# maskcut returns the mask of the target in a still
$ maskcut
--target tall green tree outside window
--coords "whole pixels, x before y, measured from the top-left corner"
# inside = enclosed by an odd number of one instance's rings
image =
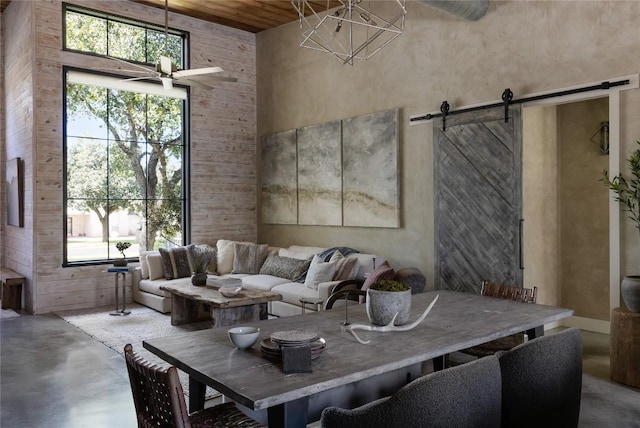
[[[187,90],[178,88],[179,99],[164,93],[161,85],[143,82],[126,82],[127,76],[117,77],[70,69],[65,72],[65,210],[66,230],[64,246],[65,264],[104,262],[119,257],[114,243],[125,240],[133,244],[127,255],[134,258],[138,251],[152,249],[169,244],[183,244],[185,228],[185,183],[186,133],[185,114]],[[124,59],[145,62],[150,59],[137,56],[140,51],[159,55],[156,38],[148,37],[148,29],[139,30],[127,24],[120,27],[110,20],[67,11],[66,40],[73,43],[73,49],[104,55],[116,55]],[[174,44],[172,57],[181,57],[182,46]],[[108,43],[101,29],[117,28],[113,35],[109,29]],[[149,40],[154,47],[145,47]],[[87,17],[85,22],[78,18]]]

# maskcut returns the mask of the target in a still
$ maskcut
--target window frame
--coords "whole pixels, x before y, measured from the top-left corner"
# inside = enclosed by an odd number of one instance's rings
[[[68,174],[67,141],[68,137],[67,130],[67,73],[71,71],[121,79],[127,79],[129,76],[69,66],[62,66],[63,110],[62,115],[63,121],[62,164],[63,181],[62,179],[63,204],[62,208],[63,236],[62,248],[63,252],[63,267],[71,267],[101,265],[113,263],[114,258],[73,261],[68,261],[68,234],[67,211],[68,197],[67,180]],[[184,246],[188,243],[191,235],[190,202],[191,185],[190,176],[190,125],[189,121],[190,115],[190,86],[174,84],[174,86],[186,89],[186,99],[182,100],[182,133],[183,137],[182,150],[181,180],[182,182],[180,202],[181,202],[182,230],[181,238]],[[128,260],[135,262],[139,261],[139,257],[127,257]],[[162,84],[156,84],[162,89]],[[143,199],[147,198],[146,191]]]
[[[64,51],[99,57],[100,58],[116,58],[109,55],[108,50],[106,55],[75,49],[67,48],[67,11],[86,15],[91,17],[104,19],[108,23],[113,22],[135,26],[148,30],[158,31],[164,34],[165,30],[164,25],[155,24],[111,13],[63,2],[62,5],[62,50]],[[189,61],[190,33],[176,28],[168,27],[166,32],[170,35],[182,37],[182,69],[189,69]],[[143,62],[116,57],[132,64],[151,66],[155,66],[155,63]],[[107,50],[108,48],[108,36],[109,34],[107,30]]]

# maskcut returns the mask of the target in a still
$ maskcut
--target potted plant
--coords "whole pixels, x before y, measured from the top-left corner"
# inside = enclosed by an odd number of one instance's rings
[[[119,266],[123,267],[127,266],[128,262],[125,255],[125,250],[131,247],[131,242],[120,241],[116,243],[116,249],[122,254],[122,258],[120,259],[114,259],[113,261],[113,265],[115,266]]]
[[[212,249],[205,245],[194,245],[189,247],[189,252],[191,259],[191,266],[193,271],[192,280],[192,284],[198,286],[206,285],[207,277],[207,268],[215,256],[215,252]]]
[[[634,223],[640,234],[640,148],[637,148],[627,160],[627,165],[629,166],[631,177],[627,178],[620,174],[610,179],[607,171],[605,169],[603,182],[616,194],[615,199],[623,206],[623,210],[629,212],[628,216]],[[640,275],[632,275],[630,276],[625,276],[621,285],[621,292],[624,302],[628,309],[634,312],[640,312]],[[635,142],[640,146],[640,141]]]
[[[374,284],[367,290],[366,307],[367,314],[371,323],[378,325],[386,325],[390,323],[395,315],[398,314],[393,325],[402,325],[407,323],[410,317],[411,305],[411,288],[402,283],[394,280],[380,280]]]

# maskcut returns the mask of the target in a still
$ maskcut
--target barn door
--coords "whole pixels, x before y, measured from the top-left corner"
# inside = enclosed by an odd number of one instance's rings
[[[446,117],[446,128],[443,132],[442,117],[434,121],[434,155],[435,245],[435,284],[437,289],[479,292],[482,280],[522,286],[522,255],[521,251],[522,209],[522,129],[520,105],[509,106],[509,121],[505,123],[503,107],[457,114]]]

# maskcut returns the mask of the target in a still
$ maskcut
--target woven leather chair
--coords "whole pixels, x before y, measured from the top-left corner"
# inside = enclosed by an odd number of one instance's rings
[[[330,407],[325,408],[321,415],[321,426],[325,428],[369,428],[373,427],[396,428],[439,428],[462,427],[469,428],[480,427],[485,428],[500,427],[501,417],[501,374],[497,358],[493,356],[476,360],[466,364],[432,373],[417,379],[405,386],[389,397],[382,398],[352,410]]]
[[[517,301],[525,303],[536,303],[537,297],[537,287],[529,288],[516,287],[512,286],[495,284],[483,280],[481,292],[481,295]],[[491,341],[486,343],[462,350],[459,352],[478,357],[482,357],[494,354],[499,351],[503,351],[508,350],[524,342],[524,333],[519,333]]]
[[[567,428],[578,427],[581,397],[582,377],[582,341],[579,329],[571,328],[555,334],[540,337],[527,342],[511,350],[497,354],[502,374],[502,427],[509,428],[560,427]]]
[[[174,427],[178,428],[201,427],[261,427],[259,423],[245,415],[232,403],[224,403],[192,414],[188,413],[183,391],[176,368],[172,366],[167,369],[163,369],[151,364],[133,351],[131,344],[127,344],[124,349],[126,362],[133,395],[139,428]]]
[[[335,302],[341,300],[345,300],[345,295],[347,300],[359,302],[360,297],[366,298],[366,291],[358,289],[342,289],[331,294],[325,303],[324,310],[332,309]]]

